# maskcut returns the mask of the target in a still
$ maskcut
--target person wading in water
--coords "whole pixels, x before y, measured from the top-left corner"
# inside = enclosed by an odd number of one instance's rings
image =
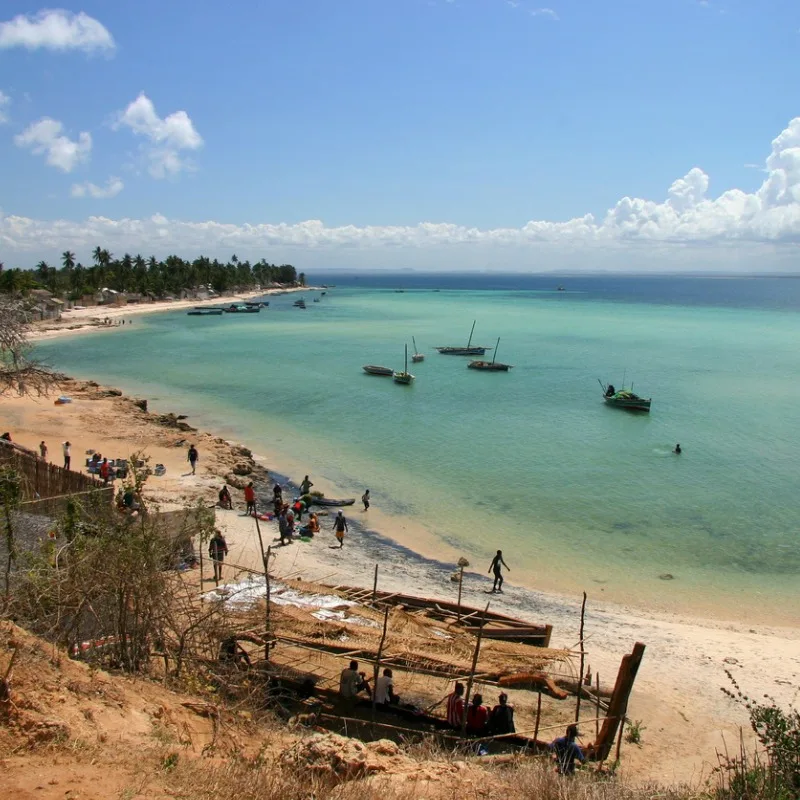
[[[496,555],[491,563],[489,571],[494,573],[494,582],[492,590],[493,593],[503,593],[502,586],[504,581],[501,570],[501,566],[504,566],[509,572],[510,569],[503,559],[502,551],[498,550]]]

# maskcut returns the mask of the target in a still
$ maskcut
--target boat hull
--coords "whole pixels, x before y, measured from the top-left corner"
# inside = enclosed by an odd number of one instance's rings
[[[314,505],[329,507],[342,506],[349,506],[355,504],[355,498],[341,499],[333,499],[329,498],[312,496],[311,503]]]
[[[393,379],[396,383],[404,385],[409,385],[414,381],[415,376],[410,373],[406,372],[395,372],[393,375]]]
[[[639,396],[629,397],[609,397],[604,395],[603,398],[606,404],[612,407],[625,410],[646,412],[650,412],[651,400],[637,397]]]
[[[365,365],[361,368],[368,374],[389,377],[394,376],[394,370],[390,368],[376,365]]]
[[[422,354],[417,353],[412,355],[412,362],[414,363],[418,363],[424,361],[425,356]]]
[[[473,361],[468,364],[468,368],[471,369],[487,371],[507,371],[514,365],[510,365],[499,362]]]
[[[438,347],[434,348],[441,354],[452,355],[484,355],[489,348],[484,347],[472,346],[470,347]]]
[[[188,311],[186,315],[195,316],[220,316],[224,313],[221,309],[217,310],[196,310]]]

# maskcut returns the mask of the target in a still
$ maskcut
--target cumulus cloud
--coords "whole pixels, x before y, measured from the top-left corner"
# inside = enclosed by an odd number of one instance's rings
[[[566,263],[565,256],[580,254],[577,264],[597,266],[605,256],[607,265],[628,268],[642,253],[650,266],[658,256],[661,269],[686,260],[686,252],[718,253],[721,268],[729,269],[733,259],[746,253],[751,270],[762,265],[765,253],[772,259],[793,259],[800,242],[800,116],[775,138],[765,164],[766,176],[761,186],[751,194],[735,188],[711,197],[709,176],[697,166],[667,187],[662,201],[624,196],[599,219],[590,214],[560,222],[531,220],[521,227],[484,229],[449,223],[424,222],[403,226],[328,226],[318,219],[297,223],[238,224],[215,221],[180,221],[158,214],[142,219],[114,219],[94,215],[82,222],[41,220],[0,214],[0,243],[10,252],[41,253],[92,248],[98,241],[115,251],[224,255],[233,252],[255,258],[265,256],[294,258],[305,263],[329,263],[340,255],[339,264],[390,264],[402,257],[404,265],[418,263],[434,252],[436,264],[447,264],[447,251],[453,253],[452,266],[465,265],[464,253],[477,264],[503,263],[503,252],[516,264],[538,264],[551,269]],[[697,268],[696,260],[685,264]]]
[[[112,176],[107,181],[105,187],[102,187],[90,182],[86,182],[78,184],[73,184],[71,188],[71,196],[75,198],[88,198],[101,199],[112,198],[119,194],[124,187],[123,181],[117,177]]]
[[[537,8],[530,11],[532,16],[539,16],[548,18],[554,21],[559,21],[560,17],[558,15],[556,11],[550,8],[545,7],[543,8]]]
[[[149,143],[145,149],[147,159],[149,163],[148,170],[153,177],[160,179],[180,172],[191,167],[190,163],[183,158],[182,151],[195,151],[202,147],[203,141],[187,113],[182,110],[174,112],[162,119],[157,114],[153,103],[143,92],[120,113],[114,125],[116,129],[127,127],[135,134],[146,138]]]
[[[79,50],[88,53],[102,52],[111,53],[115,48],[115,42],[109,31],[98,21],[83,12],[77,14],[61,9],[43,10],[34,15],[18,15],[9,21],[0,23],[0,48],[22,47],[32,50],[43,48],[56,51]]]
[[[11,101],[10,97],[1,90],[0,91],[0,124],[4,124],[8,121],[7,108]]]
[[[31,150],[36,155],[46,154],[46,162],[50,165],[58,168],[65,172],[71,172],[78,163],[88,160],[92,146],[91,135],[87,132],[81,132],[76,141],[70,140],[67,136],[62,134],[63,126],[61,122],[48,117],[44,117],[31,125],[14,139],[15,143],[18,147]]]

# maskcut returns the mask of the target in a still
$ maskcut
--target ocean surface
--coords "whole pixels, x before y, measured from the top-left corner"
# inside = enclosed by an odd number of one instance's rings
[[[334,285],[325,293],[306,291],[307,310],[292,307],[297,295],[275,296],[260,314],[189,318],[183,311],[137,316],[130,328],[40,343],[39,353],[60,371],[109,383],[153,400],[153,408],[192,414],[192,423],[221,432],[285,462],[333,482],[351,497],[369,487],[376,507],[400,520],[410,518],[479,565],[502,547],[515,579],[531,586],[568,593],[585,589],[596,597],[649,607],[788,622],[800,618],[800,504],[797,487],[800,456],[800,280],[785,278],[653,278],[492,275],[428,275],[410,272],[392,275],[318,274],[308,280]],[[499,336],[498,360],[515,365],[507,374],[467,370],[468,358],[437,354],[436,345],[466,344],[473,320],[477,321],[473,343],[494,347]],[[652,400],[651,414],[632,414],[604,406],[598,379],[628,386]],[[410,388],[362,372],[362,364],[382,364],[399,370],[413,335],[426,360],[409,366],[417,379]],[[680,441],[683,455],[670,452]]]

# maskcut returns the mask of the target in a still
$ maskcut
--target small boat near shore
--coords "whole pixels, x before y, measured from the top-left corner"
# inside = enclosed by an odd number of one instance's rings
[[[409,385],[414,381],[415,377],[413,374],[409,373],[407,369],[408,357],[408,349],[406,344],[405,346],[405,352],[404,369],[405,370],[393,373],[393,379],[396,384]]]
[[[493,359],[490,361],[486,361],[480,360],[472,361],[466,366],[470,369],[489,371],[507,371],[513,367],[513,365],[502,363],[495,360],[500,338],[498,337],[497,343],[494,349]]]
[[[423,353],[419,352],[414,338],[412,335],[412,341],[414,349],[414,353],[412,355],[412,363],[418,363],[424,361],[425,357]]]
[[[355,502],[355,498],[341,499],[334,499],[312,495],[311,504],[328,507],[347,506],[353,505]]]
[[[302,299],[296,300],[293,304],[293,306],[298,308],[305,309],[306,309],[306,305],[305,300],[301,298]]]
[[[264,308],[269,306],[269,301],[247,301],[243,304],[248,307],[259,308]]]
[[[633,386],[629,389],[624,388],[617,390],[613,384],[604,384],[598,380],[603,390],[603,398],[605,403],[613,407],[625,410],[636,411],[649,412],[651,405],[651,398],[642,398],[633,392]]]
[[[471,342],[475,327],[476,321],[473,321],[473,325],[471,331],[466,347],[458,346],[444,346],[435,348],[440,354],[461,355],[484,355],[487,349],[492,349],[482,346],[472,346]]]
[[[361,368],[368,374],[389,377],[393,376],[394,372],[392,368],[376,365],[365,365]]]
[[[219,308],[196,308],[189,311],[188,310],[187,315],[194,316],[221,316],[223,313],[223,309]]]
[[[243,304],[232,304],[224,309],[227,313],[259,313],[261,309],[260,306],[250,306]]]

